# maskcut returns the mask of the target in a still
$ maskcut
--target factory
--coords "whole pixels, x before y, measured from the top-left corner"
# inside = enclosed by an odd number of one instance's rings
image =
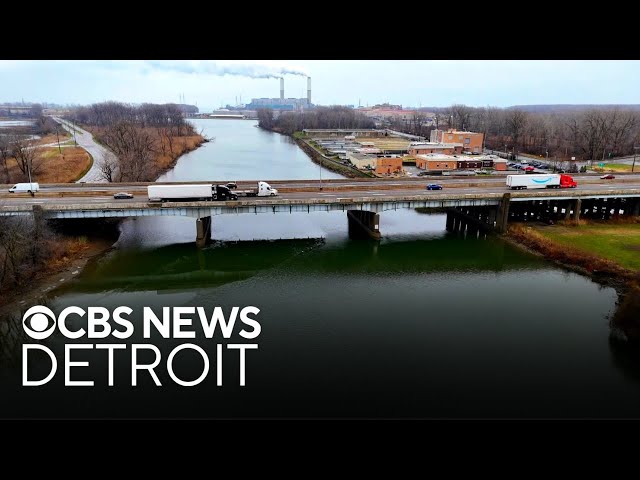
[[[245,106],[246,109],[251,110],[256,110],[262,108],[269,108],[280,111],[298,111],[313,108],[311,101],[311,78],[307,77],[307,98],[285,98],[284,82],[284,78],[280,77],[280,94],[279,98],[253,98],[250,103]]]

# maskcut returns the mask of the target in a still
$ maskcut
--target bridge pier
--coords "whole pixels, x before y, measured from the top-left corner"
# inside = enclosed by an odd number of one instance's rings
[[[509,216],[510,203],[511,197],[511,193],[505,193],[502,198],[497,210],[496,227],[496,231],[499,233],[504,233],[506,232]]]
[[[578,221],[580,218],[581,211],[582,205],[582,200],[580,199],[576,199],[573,206],[573,213],[572,217],[574,221]]]
[[[349,237],[353,239],[366,238],[377,240],[381,239],[381,234],[379,230],[379,214],[365,210],[348,210],[347,213]]]
[[[640,216],[640,201],[639,199],[635,199],[630,209],[630,214],[633,216]]]
[[[206,217],[198,218],[196,221],[196,244],[198,248],[202,248],[208,245],[211,241],[211,228],[212,220],[210,215]]]

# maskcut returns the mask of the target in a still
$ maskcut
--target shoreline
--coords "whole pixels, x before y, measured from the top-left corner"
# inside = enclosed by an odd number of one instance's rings
[[[573,272],[588,278],[595,283],[603,287],[613,288],[617,295],[616,310],[609,319],[609,324],[613,336],[616,340],[626,343],[640,344],[640,271],[627,268],[597,255],[566,247],[546,237],[538,238],[539,233],[519,225],[510,229],[500,237],[510,245],[518,249],[543,258],[564,270]]]
[[[202,135],[198,134],[197,135],[201,139],[192,147],[184,147],[187,149],[168,164],[160,169],[156,177],[153,181],[156,181],[162,176],[174,168],[180,158],[188,153],[194,151],[202,146],[202,145],[211,141]]]
[[[265,128],[258,124],[257,127],[264,130],[291,138],[296,144],[309,158],[312,162],[335,173],[337,173],[347,178],[371,178],[370,176],[343,165],[322,157],[322,154],[309,145],[306,141],[292,135],[289,135],[278,130]]]
[[[88,241],[88,248],[84,251],[79,252],[70,258],[65,266],[52,271],[41,272],[32,279],[28,279],[28,292],[23,291],[24,285],[15,287],[10,290],[2,292],[2,303],[0,303],[0,318],[37,301],[44,296],[54,293],[60,287],[65,285],[79,275],[86,266],[92,259],[105,254],[113,249],[115,243],[114,239],[97,238]]]
[[[542,257],[564,269],[580,274],[603,286],[614,288],[619,295],[626,295],[636,282],[640,281],[640,273],[624,267],[593,254],[588,254],[572,250],[550,240],[544,244],[527,232],[510,228],[501,238],[511,245],[521,250],[539,257]],[[558,250],[564,250],[562,259],[552,257]],[[586,268],[586,264],[595,264],[599,268]]]

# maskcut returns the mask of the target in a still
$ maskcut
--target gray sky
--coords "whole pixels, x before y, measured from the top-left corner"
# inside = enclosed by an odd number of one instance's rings
[[[253,97],[279,97],[279,81],[274,77],[285,73],[285,97],[306,97],[306,73],[312,77],[312,102],[323,105],[334,104],[370,105],[386,102],[408,106],[447,106],[457,102],[473,106],[508,106],[517,104],[592,103],[640,104],[640,61],[507,61],[429,61],[385,60],[349,61],[345,60],[251,61],[79,61],[0,61],[0,101],[21,101],[84,104],[109,100],[135,103],[148,102],[159,103],[178,102],[182,93],[187,103],[198,105],[201,111],[234,103],[237,96],[246,104]]]

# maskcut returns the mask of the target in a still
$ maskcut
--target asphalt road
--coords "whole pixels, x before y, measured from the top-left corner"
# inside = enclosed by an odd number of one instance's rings
[[[90,153],[93,159],[93,163],[89,171],[77,182],[89,182],[96,183],[107,182],[101,177],[100,168],[105,157],[110,152],[104,147],[95,142],[92,135],[88,132],[58,117],[52,117],[73,135],[73,128],[76,129],[75,137],[78,144],[80,146]]]
[[[388,197],[408,195],[420,195],[431,196],[444,193],[449,194],[464,195],[494,193],[501,194],[510,191],[504,186],[484,186],[454,187],[446,188],[455,181],[442,181],[443,190],[427,191],[424,187],[420,189],[399,186],[385,189],[376,188],[375,182],[371,182],[371,188],[364,190],[354,190],[348,187],[337,191],[321,191],[317,188],[311,188],[305,191],[283,193],[275,197],[250,197],[249,200],[289,199],[294,200],[318,199],[322,198],[336,200],[343,198],[366,197]],[[136,187],[137,190],[127,189],[135,194],[133,199],[123,200],[114,200],[112,195],[75,196],[63,197],[47,197],[42,194],[43,190],[34,197],[14,197],[7,195],[0,197],[0,208],[11,208],[12,205],[21,204],[27,205],[53,203],[58,204],[71,204],[88,205],[121,203],[128,204],[140,202],[147,203],[148,199],[145,187]],[[633,182],[623,183],[612,181],[600,181],[596,183],[581,183],[576,190],[570,188],[570,191],[594,191],[626,189],[640,189],[640,176],[636,176]],[[559,193],[565,190],[552,190]],[[88,195],[90,195],[92,190],[87,190]]]

